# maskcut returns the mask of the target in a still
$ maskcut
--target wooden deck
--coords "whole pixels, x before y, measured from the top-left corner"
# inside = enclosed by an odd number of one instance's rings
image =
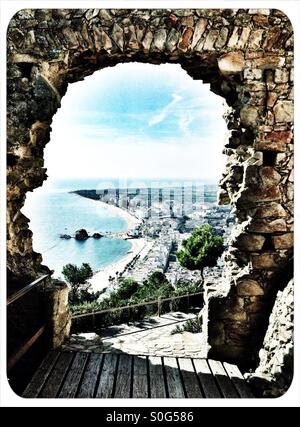
[[[163,357],[134,356],[125,354],[102,354],[78,352],[66,352],[54,351],[49,353],[36,372],[23,394],[24,398],[249,398],[253,397],[242,375],[237,366],[212,360],[202,359]]]

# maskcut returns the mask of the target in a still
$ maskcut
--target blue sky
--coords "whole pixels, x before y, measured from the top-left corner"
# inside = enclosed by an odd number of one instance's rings
[[[224,111],[223,100],[209,91],[209,86],[199,81],[193,81],[179,65],[168,64],[157,66],[148,64],[130,63],[119,65],[96,72],[83,81],[71,84],[53,121],[51,139],[45,150],[45,165],[48,169],[49,178],[63,178],[82,177],[133,179],[152,178],[166,179],[171,178],[183,179],[218,180],[225,160],[222,150],[226,128],[222,115]]]

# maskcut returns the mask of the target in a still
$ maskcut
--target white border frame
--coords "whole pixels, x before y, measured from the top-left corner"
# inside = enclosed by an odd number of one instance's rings
[[[295,267],[295,351],[294,356],[295,366],[293,383],[286,394],[276,399],[208,399],[80,399],[24,399],[16,395],[9,386],[6,375],[6,233],[6,115],[6,61],[1,60],[1,79],[0,94],[1,98],[0,119],[1,128],[0,139],[0,174],[1,179],[0,220],[1,230],[0,235],[1,243],[0,264],[1,268],[0,275],[1,288],[0,325],[1,338],[0,347],[0,406],[11,407],[79,407],[102,407],[107,408],[124,407],[151,407],[159,409],[165,407],[188,407],[191,411],[193,407],[212,407],[216,406],[225,407],[242,407],[246,406],[255,407],[300,407],[300,356],[299,352],[300,340],[300,306],[299,302],[300,292],[297,286],[300,275],[300,264],[299,260],[300,248],[300,227],[298,219],[300,218],[300,194],[295,191],[295,253],[298,257]],[[274,0],[270,1],[246,0],[242,2],[227,0],[220,1],[196,0],[152,0],[109,0],[98,1],[48,0],[39,1],[33,0],[0,0],[1,12],[0,19],[0,57],[4,59],[6,55],[6,32],[9,21],[16,12],[24,8],[137,8],[179,8],[183,9],[196,8],[222,9],[227,8],[276,8],[282,10],[290,19],[294,28],[295,42],[295,76],[300,76],[300,61],[300,2],[294,0],[288,1]],[[295,189],[297,189],[300,178],[300,166],[299,147],[295,143]],[[300,117],[299,98],[299,77],[295,79],[295,118]],[[299,139],[300,127],[299,121],[295,119],[295,141]]]

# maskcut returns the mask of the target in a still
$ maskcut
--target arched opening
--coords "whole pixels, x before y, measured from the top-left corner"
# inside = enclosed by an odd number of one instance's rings
[[[230,213],[231,207],[217,206],[217,191],[225,161],[223,153],[226,125],[222,117],[224,110],[223,99],[209,91],[209,85],[192,80],[180,66],[173,64],[157,65],[129,63],[102,70],[81,82],[71,85],[52,123],[51,142],[45,147],[44,156],[48,177],[41,188],[28,195],[22,212],[30,221],[34,250],[43,255],[43,262],[54,272],[54,276],[64,279],[63,268],[70,263],[78,267],[87,262],[95,273],[88,281],[91,285],[89,292],[102,292],[98,299],[82,293],[74,301],[72,289],[69,298],[73,315],[100,311],[107,307],[128,306],[162,298],[176,298],[170,303],[163,303],[163,314],[176,312],[178,326],[184,326],[183,319],[194,319],[195,324],[203,303],[204,284],[199,270],[190,270],[180,264],[176,254],[194,230],[206,224],[211,225],[214,235],[225,236],[224,243],[227,247],[234,219]],[[93,325],[85,319],[74,319],[72,332],[93,332],[105,326],[113,331],[117,324],[142,319],[151,315],[157,329],[159,321],[155,303],[142,314],[120,312],[120,316],[98,316]],[[224,261],[219,258],[216,267],[204,269],[206,283],[221,281]],[[173,326],[164,329],[163,346],[171,347]],[[161,288],[157,289],[149,284],[152,276],[161,273]],[[86,229],[90,238],[82,240],[73,239],[79,229]],[[145,290],[143,294],[137,289],[131,293],[125,288],[126,282],[133,289],[132,280]],[[201,353],[205,354],[202,341],[193,339]],[[156,341],[149,337],[152,349],[163,338],[159,336]],[[182,348],[181,353],[174,351],[174,356],[183,355],[187,348]],[[189,335],[185,334],[186,346],[192,346],[188,341]],[[192,294],[188,300],[180,297],[187,294]],[[96,346],[90,338],[91,346]]]
[[[46,178],[43,166],[43,150],[50,137],[51,121],[69,84],[80,80],[98,70],[121,63],[137,61],[155,64],[178,63],[194,79],[209,83],[211,90],[224,98],[230,108],[226,120],[230,135],[225,150],[228,160],[225,173],[220,184],[220,200],[233,203],[238,221],[226,257],[223,285],[212,292],[207,292],[205,298],[210,354],[223,360],[239,361],[248,365],[255,361],[264,336],[275,294],[284,283],[278,279],[290,264],[292,255],[293,198],[292,151],[293,129],[293,52],[292,29],[287,17],[278,10],[202,10],[133,10],[129,11],[63,10],[22,11],[14,17],[8,32],[9,48],[8,95],[8,266],[11,276],[20,280],[31,279],[44,272],[39,255],[34,252],[28,222],[21,212],[27,192],[41,185]],[[57,35],[53,36],[51,26],[30,28],[34,15],[57,26]]]

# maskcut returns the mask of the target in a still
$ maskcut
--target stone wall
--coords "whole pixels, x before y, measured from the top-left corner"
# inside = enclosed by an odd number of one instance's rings
[[[48,328],[48,338],[47,338],[50,348],[55,349],[62,345],[66,338],[69,336],[71,324],[71,315],[68,304],[68,296],[69,290],[67,284],[61,281],[54,279],[46,290],[46,305],[47,309],[46,313],[46,320]]]
[[[271,314],[268,328],[265,337],[263,347],[259,353],[259,365],[253,374],[249,374],[249,381],[256,393],[260,397],[278,397],[284,394],[290,387],[293,377],[293,348],[294,300],[294,283],[292,279],[283,291],[279,291]]]
[[[27,193],[40,186],[47,177],[43,159],[43,149],[50,138],[51,122],[69,83],[75,82],[105,67],[125,62],[136,61],[158,64],[167,62],[180,64],[192,78],[209,84],[212,91],[225,99],[228,107],[224,116],[230,133],[224,149],[228,162],[220,183],[220,202],[232,204],[238,219],[226,257],[226,268],[224,272],[224,288],[214,292],[208,289],[206,295],[206,317],[209,321],[207,330],[211,356],[234,361],[254,362],[261,345],[274,298],[278,289],[278,276],[291,259],[293,243],[293,165],[292,161],[293,123],[293,30],[287,17],[281,11],[261,9],[124,10],[74,9],[26,10],[17,13],[9,23],[8,34],[8,267],[18,278],[33,277],[43,270],[41,256],[32,251],[32,234],[28,226],[28,219],[20,212]]]

